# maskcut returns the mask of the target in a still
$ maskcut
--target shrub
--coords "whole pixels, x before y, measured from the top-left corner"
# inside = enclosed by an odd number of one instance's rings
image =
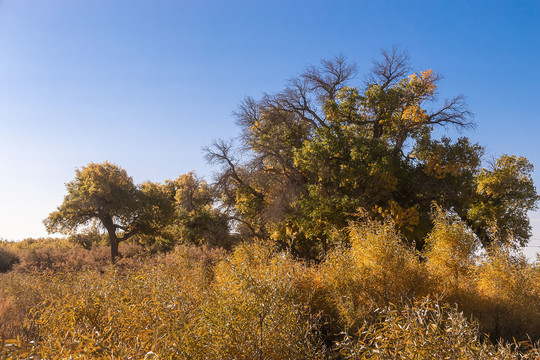
[[[322,275],[333,296],[341,317],[344,321],[344,329],[353,328],[363,321],[364,315],[371,310],[380,306],[421,295],[425,290],[425,272],[412,247],[405,245],[392,222],[388,218],[382,223],[364,218],[360,221],[351,223],[349,229],[350,247],[342,247],[330,252],[326,260],[321,267]]]
[[[400,306],[391,305],[375,311],[378,319],[372,323],[365,323],[353,337],[346,337],[345,341],[339,344],[339,349],[342,356],[348,359],[468,359],[472,360],[511,359],[537,359],[540,353],[538,348],[522,353],[516,351],[516,346],[500,344],[496,346],[487,341],[481,341],[477,323],[467,321],[464,315],[453,308],[428,299],[424,299]]]
[[[539,268],[528,263],[522,254],[512,254],[510,250],[501,247],[492,250],[487,254],[477,268],[477,293],[483,305],[475,315],[479,319],[482,329],[487,332],[494,338],[502,337],[508,339],[516,338],[525,339],[529,336],[535,339],[540,339],[540,283]]]
[[[14,253],[3,247],[0,247],[0,273],[8,272],[8,271],[12,270],[13,266],[19,262],[20,260],[18,256]]]
[[[193,356],[197,358],[227,359],[319,359],[322,346],[317,334],[319,325],[319,317],[311,313],[309,302],[311,295],[305,292],[299,284],[309,280],[310,273],[305,265],[292,259],[290,255],[278,252],[273,246],[258,243],[238,246],[230,256],[219,263],[216,269],[216,281],[212,294],[205,303],[197,330],[196,337],[200,339],[201,347]]]
[[[33,248],[25,250],[20,250],[20,263],[16,265],[15,270],[23,272],[42,272],[51,270],[56,271],[80,271],[87,269],[104,270],[110,266],[110,249],[105,246],[95,246],[88,250],[78,246],[75,246],[67,249],[61,249],[45,247],[41,248]],[[123,255],[121,262],[122,266],[126,266],[130,263],[130,259],[143,257],[147,254],[142,246],[128,243],[122,243],[119,248]]]
[[[477,242],[473,233],[461,219],[456,215],[443,210],[434,204],[432,217],[434,226],[426,241],[427,250],[425,256],[427,259],[427,265],[430,275],[433,277],[434,291],[440,291],[442,296],[457,296],[460,291],[469,291],[472,280],[472,275],[476,261]]]
[[[469,262],[470,256],[456,257],[439,250],[448,248],[440,245],[463,241],[462,229],[445,217],[442,225],[433,232],[426,262],[422,262],[412,248],[404,244],[389,220],[382,223],[370,221],[352,223],[349,228],[349,247],[344,246],[331,252],[323,263],[315,264],[295,260],[291,255],[265,243],[241,244],[229,253],[221,249],[179,245],[171,252],[150,257],[138,246],[130,245],[122,251],[130,256],[108,266],[108,249],[95,247],[90,251],[79,248],[64,251],[65,258],[54,248],[43,249],[54,261],[43,267],[35,266],[36,271],[13,271],[0,275],[0,336],[36,341],[16,355],[22,358],[77,358],[94,359],[117,358],[239,359],[384,359],[393,358],[534,359],[540,356],[539,347],[532,347],[531,342],[493,344],[482,333],[489,330],[494,340],[500,336],[538,339],[540,323],[540,267],[526,262],[523,258],[503,249],[495,250],[462,268],[461,261]],[[442,273],[458,268],[457,292],[455,278],[440,286],[427,280],[427,276],[442,280]],[[452,306],[442,305],[425,297],[427,293],[444,295],[441,301],[451,301]],[[97,266],[87,257],[102,255],[106,266]],[[0,358],[15,357],[14,352],[0,346]],[[469,321],[460,311],[473,316],[479,321]],[[440,266],[435,266],[435,258],[442,261]]]
[[[21,337],[28,340],[33,339],[37,335],[35,326],[25,326],[25,321],[31,309],[36,307],[41,302],[45,295],[50,289],[47,275],[24,274],[13,271],[5,274],[0,274],[0,338],[12,338]]]
[[[183,358],[197,340],[192,336],[201,304],[208,292],[209,280],[213,277],[208,268],[219,256],[218,251],[202,255],[204,251],[181,247],[171,254],[148,261],[132,260],[138,264],[125,268],[121,266],[109,267],[103,273],[92,271],[56,273],[52,276],[49,286],[54,289],[40,307],[34,309],[32,321],[39,327],[41,340],[40,351],[49,356],[59,354],[64,357],[79,356],[86,358],[107,358],[111,356],[122,358],[143,358],[154,353],[166,358]]]

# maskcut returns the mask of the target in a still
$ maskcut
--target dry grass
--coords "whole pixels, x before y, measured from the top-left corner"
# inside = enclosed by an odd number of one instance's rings
[[[411,247],[406,247],[390,221],[382,223],[367,221],[350,225],[349,246],[333,250],[321,264],[310,264],[300,261],[268,244],[256,243],[239,245],[232,252],[191,246],[178,246],[171,253],[149,256],[135,246],[123,249],[126,257],[115,266],[108,265],[108,254],[99,246],[87,251],[81,248],[9,248],[22,259],[13,271],[0,275],[0,330],[7,342],[0,349],[0,357],[26,358],[147,359],[426,359],[538,359],[540,352],[528,339],[540,340],[540,267],[509,251],[498,249],[481,258],[476,257],[464,226],[448,214],[440,213],[433,233],[428,241],[430,248],[421,259]]]

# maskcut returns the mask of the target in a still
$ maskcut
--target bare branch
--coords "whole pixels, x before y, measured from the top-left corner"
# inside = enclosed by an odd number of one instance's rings
[[[368,78],[368,84],[380,84],[383,89],[394,84],[398,80],[406,76],[411,70],[409,63],[409,54],[405,51],[400,51],[398,47],[394,46],[391,51],[383,50],[382,53],[383,60],[373,60],[373,66],[371,70],[371,74]]]
[[[321,60],[321,67],[310,66],[301,76],[306,82],[310,86],[310,90],[319,94],[319,101],[323,102],[327,99],[334,99],[337,91],[345,85],[347,81],[351,79],[356,75],[357,69],[355,64],[348,65],[344,56],[340,55],[330,60]]]
[[[460,128],[474,127],[473,121],[470,121],[472,114],[468,109],[463,95],[460,95],[450,100],[446,100],[442,108],[432,113],[428,117],[428,124],[445,125],[450,124]]]
[[[264,198],[263,194],[252,187],[240,176],[235,159],[230,155],[233,145],[232,141],[227,142],[221,139],[214,141],[212,146],[203,148],[205,152],[205,159],[212,164],[219,163],[224,165],[227,169],[221,177],[226,181],[226,179],[232,179],[239,185],[245,188],[253,195],[258,198]]]

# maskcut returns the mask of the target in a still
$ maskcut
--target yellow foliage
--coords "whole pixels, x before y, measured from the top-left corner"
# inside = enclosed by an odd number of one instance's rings
[[[420,72],[420,76],[416,73],[409,76],[409,84],[418,92],[420,96],[424,96],[425,97],[434,95],[435,91],[436,91],[437,87],[436,83],[437,77],[431,69]]]
[[[412,124],[420,124],[426,122],[428,117],[427,113],[421,108],[417,105],[414,105],[406,107],[402,115],[403,119]]]
[[[399,229],[406,230],[412,232],[419,222],[419,216],[418,205],[412,206],[414,207],[405,208],[401,206],[395,201],[391,200],[388,204],[388,209],[384,209],[378,205],[376,208],[377,212],[385,217],[389,217],[398,228]]]
[[[205,350],[210,358],[231,359],[314,359],[319,358],[317,349],[318,345],[314,336],[318,325],[318,317],[310,313],[309,301],[311,294],[303,292],[301,284],[309,280],[310,273],[306,267],[286,254],[277,252],[273,247],[261,244],[238,246],[232,255],[217,265],[216,272],[216,280],[211,302],[206,304],[197,334],[202,342],[210,345]]]
[[[336,296],[337,305],[343,317],[347,320],[348,326],[352,326],[360,319],[362,314],[371,309],[392,302],[397,302],[405,298],[410,298],[422,293],[424,289],[423,265],[419,261],[413,249],[405,245],[397,232],[393,223],[388,218],[382,223],[368,219],[365,213],[361,213],[362,220],[351,224],[349,228],[350,248],[339,248],[330,253],[327,260],[322,266],[323,275]]]
[[[484,327],[496,336],[523,336],[527,334],[534,337],[538,337],[540,333],[540,296],[539,267],[529,264],[522,255],[512,255],[508,249],[502,247],[491,250],[479,265],[477,269],[477,289],[479,297],[485,302],[484,314],[480,314]]]
[[[432,231],[426,240],[427,251],[426,252],[427,264],[430,274],[436,278],[436,283],[444,293],[454,292],[461,288],[465,288],[470,282],[471,273],[474,269],[475,261],[475,252],[477,249],[477,244],[473,233],[458,217],[444,210],[435,204],[433,208],[433,215],[432,215],[434,226]]]
[[[430,248],[424,261],[403,241],[390,219],[380,222],[369,220],[365,214],[349,226],[349,245],[333,250],[321,264],[312,264],[296,260],[291,255],[265,243],[241,244],[230,253],[182,245],[167,255],[111,266],[104,270],[59,271],[36,274],[15,271],[0,275],[0,329],[7,338],[0,343],[0,358],[159,359],[311,359],[334,358],[369,359],[407,358],[512,359],[538,359],[539,348],[524,349],[531,343],[521,343],[519,352],[515,345],[494,345],[479,335],[486,330],[494,336],[512,336],[540,338],[540,268],[501,250],[493,250],[489,256],[475,260],[466,227],[446,212],[436,208],[434,217],[435,227],[428,241]],[[449,289],[456,284],[467,291],[467,296],[454,296],[458,309],[467,311],[465,316],[453,306],[443,305],[424,296],[440,294],[438,281],[443,281]],[[472,313],[481,326],[467,319]],[[427,282],[428,274],[437,281]],[[32,345],[27,340],[39,341]]]
[[[442,305],[435,301],[426,298],[399,306],[392,305],[376,310],[376,320],[370,323],[365,323],[354,338],[346,337],[343,342],[338,344],[341,356],[348,359],[453,359],[476,360],[507,359],[538,359],[540,351],[534,348],[527,352],[517,353],[514,348],[525,344],[504,345],[500,343],[496,346],[487,341],[481,341],[477,323],[467,321],[466,317],[455,308],[447,305]]]

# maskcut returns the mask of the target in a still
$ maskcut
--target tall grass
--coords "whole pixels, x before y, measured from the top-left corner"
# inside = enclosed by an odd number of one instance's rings
[[[428,251],[421,256],[403,241],[391,221],[377,222],[365,219],[349,225],[348,245],[332,250],[323,262],[317,264],[302,262],[266,243],[241,244],[231,251],[180,245],[170,253],[151,256],[141,255],[138,250],[115,266],[105,265],[74,256],[69,260],[53,256],[55,249],[48,249],[53,263],[46,266],[32,265],[30,270],[17,266],[10,272],[0,275],[0,330],[6,340],[0,348],[0,357],[38,358],[131,359],[438,359],[538,359],[540,352],[532,343],[540,339],[540,267],[503,248],[495,249],[479,258],[467,228],[450,214],[436,209],[434,215],[436,226],[427,241]]]

